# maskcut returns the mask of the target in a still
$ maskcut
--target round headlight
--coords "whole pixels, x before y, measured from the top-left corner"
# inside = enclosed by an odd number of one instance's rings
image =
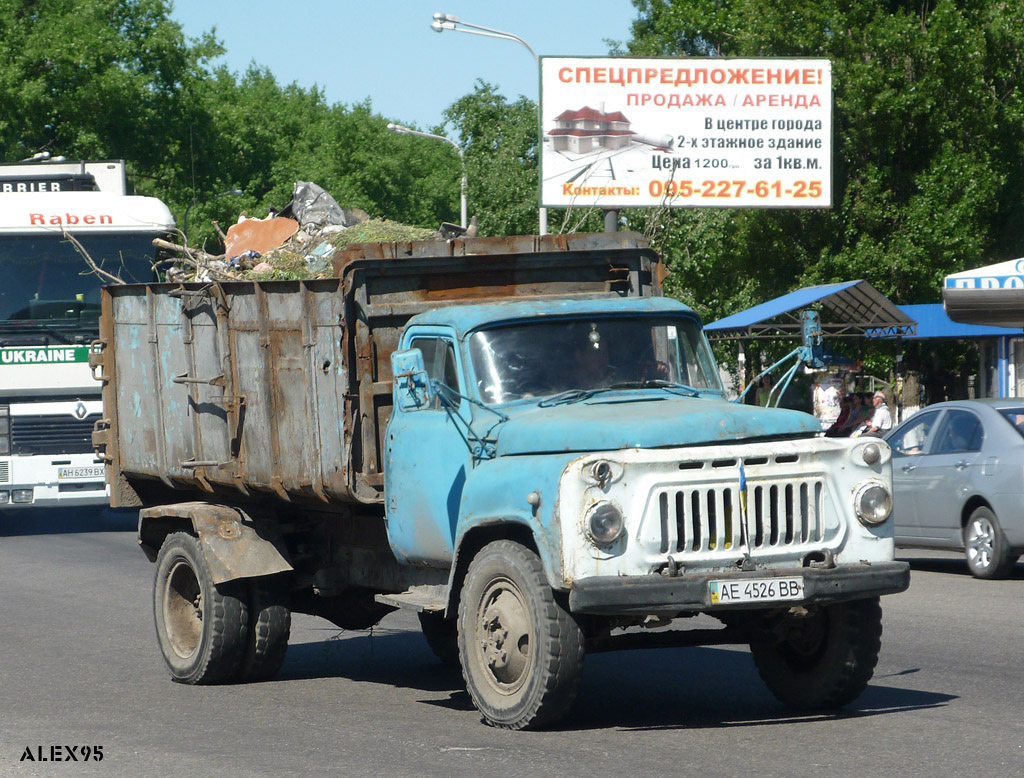
[[[621,510],[611,502],[601,502],[592,507],[587,516],[587,531],[592,541],[598,544],[606,545],[615,542],[621,535],[624,528],[623,516]]]
[[[855,510],[859,519],[866,525],[876,525],[885,521],[891,513],[892,507],[892,497],[890,491],[881,483],[868,481],[861,484],[856,491],[854,496]]]

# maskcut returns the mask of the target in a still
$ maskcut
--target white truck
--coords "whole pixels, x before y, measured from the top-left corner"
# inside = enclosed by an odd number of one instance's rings
[[[89,268],[76,241],[102,271],[128,282],[155,281],[153,237],[165,235],[175,226],[167,206],[156,198],[127,195],[124,161],[67,162],[43,161],[25,164],[0,164],[0,457],[0,513],[35,506],[107,504],[109,497],[102,463],[93,452],[91,432],[102,411],[100,385],[89,370],[88,357],[98,331],[100,287],[110,280]]]

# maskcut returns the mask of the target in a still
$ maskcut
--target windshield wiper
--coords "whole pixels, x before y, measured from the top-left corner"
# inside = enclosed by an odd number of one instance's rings
[[[683,383],[670,381],[663,379],[648,379],[643,381],[625,382],[613,384],[610,388],[615,389],[650,388],[661,388],[691,397],[698,397],[705,392],[720,394],[717,390],[705,389],[700,389]]]
[[[568,404],[583,401],[602,391],[608,391],[605,389],[570,389],[543,400],[538,403],[538,407],[549,407],[561,404]]]

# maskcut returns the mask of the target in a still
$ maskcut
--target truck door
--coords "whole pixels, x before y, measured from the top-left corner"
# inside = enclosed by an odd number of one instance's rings
[[[407,562],[441,566],[450,564],[453,557],[454,538],[462,492],[470,462],[469,449],[463,437],[464,429],[451,419],[454,414],[469,419],[470,410],[465,400],[453,398],[461,406],[449,412],[437,396],[428,407],[411,410],[394,409],[386,434],[385,486],[388,534],[393,551],[399,559]],[[460,377],[463,373],[454,338],[450,333],[422,328],[406,335],[404,348],[419,348],[423,355],[425,368],[430,378],[439,380],[459,394],[465,394]]]

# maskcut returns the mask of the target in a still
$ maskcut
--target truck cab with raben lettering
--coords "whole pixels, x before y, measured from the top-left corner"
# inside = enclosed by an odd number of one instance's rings
[[[810,414],[727,402],[699,318],[683,304],[659,296],[657,257],[631,235],[470,241],[428,246],[355,247],[334,266],[339,278],[315,282],[110,289],[104,303],[107,440],[115,502],[142,504],[139,541],[156,565],[154,597],[158,637],[172,677],[186,684],[273,676],[283,660],[289,611],[313,612],[347,628],[368,627],[392,607],[416,609],[427,641],[441,660],[460,663],[471,698],[489,723],[509,728],[542,727],[569,710],[587,651],[671,645],[748,644],[762,678],[779,699],[799,709],[829,709],[850,703],[865,689],[878,657],[881,631],[880,596],[907,588],[908,566],[893,559],[890,449],[881,441],[825,439]],[[146,450],[157,424],[163,434],[162,453]],[[131,347],[148,340],[158,364]],[[159,410],[192,407],[192,419]],[[140,395],[143,386],[162,386],[150,400]],[[237,646],[213,640],[230,632]]]
[[[88,365],[89,350],[98,333],[100,286],[113,277],[137,281],[154,281],[152,239],[174,226],[166,206],[155,199],[125,195],[124,162],[81,162],[41,161],[28,164],[0,164],[0,456],[0,513],[33,506],[100,505],[108,503],[103,464],[92,451],[91,432],[102,411],[100,388]],[[91,272],[73,238],[110,277]]]

